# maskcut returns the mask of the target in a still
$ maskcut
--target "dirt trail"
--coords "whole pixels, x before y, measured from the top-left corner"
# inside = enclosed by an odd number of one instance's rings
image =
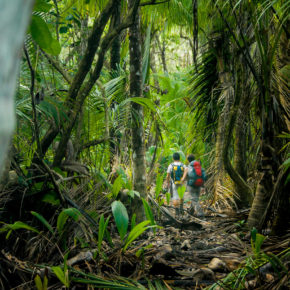
[[[153,231],[150,233],[147,242],[153,244],[153,249],[149,259],[151,266],[149,273],[152,279],[158,278],[170,281],[171,286],[178,286],[184,289],[193,289],[193,282],[197,289],[213,284],[216,280],[224,277],[231,271],[236,269],[250,250],[250,244],[241,240],[242,232],[236,233],[240,228],[241,221],[245,218],[245,213],[233,215],[221,214],[205,211],[205,217],[202,219],[195,218],[188,213],[188,208],[186,207],[183,215],[175,216],[175,209],[167,207],[168,213],[175,217],[179,223],[178,223],[164,214],[158,223],[166,225],[154,235]],[[202,225],[200,229],[194,228],[195,223]],[[193,225],[191,228],[187,225]]]
[[[236,288],[227,287],[219,280],[225,277],[231,272],[241,267],[245,267],[245,260],[253,254],[250,238],[250,233],[247,231],[245,223],[249,211],[245,210],[240,212],[222,212],[224,213],[213,212],[212,207],[205,210],[205,218],[199,219],[189,214],[189,206],[185,204],[185,210],[183,215],[176,216],[175,209],[171,207],[159,208],[162,214],[159,223],[165,226],[154,235],[151,231],[147,242],[153,245],[152,254],[148,254],[150,266],[149,273],[149,279],[161,279],[170,286],[177,287],[183,289],[202,289],[215,283],[216,282],[220,285],[220,289],[234,289]],[[247,289],[279,289],[279,283],[285,282],[289,277],[286,268],[289,270],[289,262],[286,261],[284,270],[286,271],[281,277],[281,268],[276,274],[270,263],[258,268],[258,275],[248,275],[245,281]],[[273,253],[278,254],[284,250],[289,251],[290,241],[290,233],[284,237],[266,237],[261,249],[266,253]],[[231,276],[236,280],[239,280],[236,276]]]

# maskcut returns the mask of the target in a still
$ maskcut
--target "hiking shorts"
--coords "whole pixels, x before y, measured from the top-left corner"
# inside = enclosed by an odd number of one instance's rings
[[[190,196],[191,204],[192,209],[193,207],[194,213],[197,217],[203,217],[204,215],[203,211],[199,203],[200,189],[202,188],[198,187],[194,187],[190,186],[187,185],[187,190]]]
[[[194,187],[187,185],[187,190],[190,196],[190,200],[194,202],[198,202],[199,201],[200,191],[200,187]]]
[[[171,192],[170,192],[172,196],[172,200],[178,200],[180,199],[178,193],[178,188],[182,186],[184,184],[174,184],[172,181],[171,184]]]

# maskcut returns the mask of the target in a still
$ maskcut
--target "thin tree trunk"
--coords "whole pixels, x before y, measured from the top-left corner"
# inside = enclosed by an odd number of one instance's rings
[[[155,75],[157,74],[155,58],[155,52],[156,54],[155,50],[154,45],[151,49],[150,58],[150,66],[153,73],[154,86],[158,94],[160,91],[160,87],[158,79],[159,78]]]
[[[121,39],[119,34],[113,41],[112,43],[111,52],[111,57],[110,64],[111,72],[116,71],[120,62]],[[115,1],[117,2],[114,7],[111,24],[114,29],[120,25],[121,13],[121,1]]]
[[[146,197],[146,177],[145,154],[144,139],[143,116],[143,108],[140,104],[132,103],[132,136],[133,170],[133,179],[134,189],[140,193],[141,197]],[[129,40],[130,62],[130,97],[142,97],[142,66],[141,62],[142,58],[141,52],[140,33],[140,20],[139,11],[138,11],[133,25],[129,29]],[[144,211],[141,199],[134,198],[133,203],[133,211],[136,215],[136,220],[139,222],[145,219]],[[132,6],[135,1],[131,0],[128,2]]]
[[[76,128],[74,144],[73,143],[74,151],[74,155],[73,160],[78,160],[79,158],[80,149],[81,149],[83,144],[84,126],[84,109],[82,108],[80,113],[78,117],[77,128]]]
[[[193,63],[197,66],[197,62],[196,62],[198,50],[198,0],[192,0],[193,21],[193,42],[192,40],[193,46]],[[197,67],[195,68],[197,69]]]
[[[167,64],[166,64],[165,47],[165,42],[163,41],[161,46],[161,44],[159,38],[158,34],[157,36],[156,34],[156,39],[155,37],[159,50],[160,50],[161,60],[163,68],[164,73],[168,73]]]
[[[112,41],[111,53],[110,66],[112,77],[115,77],[114,72],[116,72],[120,64],[120,60],[121,40],[120,35],[119,35]],[[115,159],[119,154],[119,148],[120,147],[115,144],[120,143],[120,139],[115,133],[114,127],[109,127],[108,126],[109,132],[109,136],[111,140],[109,142],[109,150],[108,150],[110,162],[110,167],[111,171],[114,165]],[[121,3],[119,0],[114,7],[113,15],[112,16],[111,27],[114,28],[118,27],[120,25],[121,13]],[[113,109],[116,104],[116,101],[113,101],[110,106],[110,108],[107,108],[107,117],[109,120],[109,109]],[[116,118],[118,118],[118,112],[116,112]],[[109,124],[105,125],[109,126]]]

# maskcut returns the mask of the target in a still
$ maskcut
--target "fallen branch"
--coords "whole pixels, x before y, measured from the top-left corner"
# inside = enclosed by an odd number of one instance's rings
[[[169,219],[170,223],[174,224],[175,226],[176,227],[182,230],[199,230],[202,228],[202,224],[200,223],[204,222],[200,220],[196,218],[195,217],[196,221],[194,221],[187,223],[182,222],[178,220],[170,214],[170,213],[165,207],[161,206],[158,205],[158,204],[152,197],[148,196],[149,199],[152,204],[159,209],[162,214],[163,214]]]
[[[62,179],[57,180],[57,184],[61,184],[60,183],[69,181],[79,178],[86,178],[89,176],[85,175],[80,175],[76,176],[73,176],[65,178],[60,178]]]

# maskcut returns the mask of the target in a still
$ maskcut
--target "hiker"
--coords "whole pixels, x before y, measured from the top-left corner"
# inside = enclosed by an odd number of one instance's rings
[[[168,190],[171,194],[173,206],[176,207],[180,204],[179,203],[178,188],[183,185],[182,184],[181,180],[183,176],[185,171],[185,167],[183,163],[181,163],[180,158],[180,154],[176,151],[173,155],[173,163],[172,163],[168,166],[167,173],[166,181],[167,183],[167,188]]]
[[[180,182],[185,182],[183,181],[187,180],[187,190],[190,196],[191,201],[191,205],[190,212],[192,215],[193,213],[198,217],[203,217],[204,215],[199,203],[199,198],[202,185],[203,186],[206,179],[206,175],[204,170],[201,166],[200,162],[195,160],[195,156],[193,154],[189,154],[187,158],[189,164],[185,169],[184,174]]]

